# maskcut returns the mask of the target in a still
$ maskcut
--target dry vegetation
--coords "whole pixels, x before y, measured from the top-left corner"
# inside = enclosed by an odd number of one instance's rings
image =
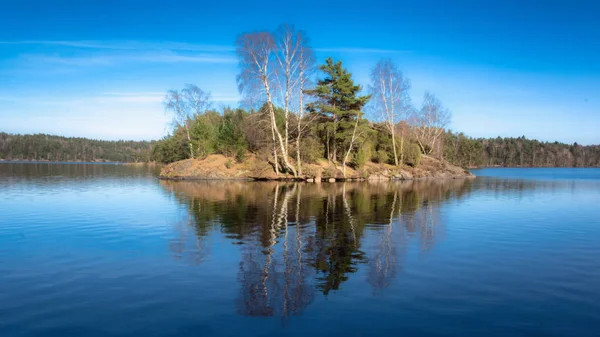
[[[264,180],[287,179],[294,179],[294,175],[276,175],[272,164],[253,155],[249,155],[241,164],[221,155],[210,155],[203,159],[189,159],[172,163],[164,167],[161,172],[161,178],[165,179],[196,180],[229,179]],[[428,156],[423,156],[420,164],[416,167],[404,166],[398,167],[388,164],[379,164],[368,162],[359,171],[349,167],[346,168],[346,179],[385,180],[392,179],[405,180],[427,178],[456,178],[473,176],[468,171]],[[304,175],[297,179],[306,180],[313,179],[319,181],[333,179],[344,180],[343,167],[339,165],[330,164],[325,160],[321,160],[314,164],[303,164],[302,171]]]

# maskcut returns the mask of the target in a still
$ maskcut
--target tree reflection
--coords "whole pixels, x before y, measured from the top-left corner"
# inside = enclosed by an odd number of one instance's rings
[[[189,225],[182,223],[176,225],[180,237],[171,246],[175,255],[197,262],[210,252],[206,240],[217,231],[224,233],[234,244],[241,244],[238,278],[240,289],[237,303],[239,314],[251,316],[270,316],[285,317],[301,313],[319,293],[326,296],[342,288],[351,275],[364,266],[368,283],[376,292],[387,288],[402,269],[407,251],[413,243],[423,251],[429,250],[443,237],[444,229],[440,208],[443,202],[462,198],[472,192],[472,180],[440,180],[403,182],[323,184],[256,182],[178,182],[162,181],[162,185],[187,207],[190,218]],[[189,238],[191,228],[195,239]]]
[[[397,269],[397,251],[398,241],[405,243],[405,233],[400,226],[394,226],[396,216],[395,212],[398,207],[398,199],[399,191],[395,189],[393,200],[390,207],[389,223],[383,226],[377,233],[377,242],[374,248],[374,256],[369,259],[369,270],[367,280],[370,285],[376,290],[386,288],[389,284],[391,279],[395,277]],[[396,235],[392,236],[393,231]],[[398,231],[397,235],[394,231]]]

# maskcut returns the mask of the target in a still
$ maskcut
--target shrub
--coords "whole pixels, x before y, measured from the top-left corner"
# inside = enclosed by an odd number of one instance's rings
[[[418,166],[419,163],[421,158],[421,152],[420,147],[416,144],[413,143],[409,144],[405,147],[403,156],[404,158],[404,163],[410,166],[414,167]]]
[[[368,155],[366,150],[362,147],[361,147],[354,156],[353,159],[352,163],[355,169],[361,169],[367,161],[369,156]]]
[[[225,164],[226,168],[229,169],[233,166],[233,163],[231,159],[228,159]]]
[[[242,125],[246,117],[246,113],[242,110],[237,110],[226,110],[223,115],[222,122],[218,127],[217,142],[217,150],[226,156],[231,157],[236,155],[239,151],[247,149],[247,143],[242,129]]]
[[[336,176],[337,170],[335,166],[331,165],[332,166],[328,166],[323,173],[324,177],[330,178]]]
[[[376,161],[381,164],[386,163],[388,162],[389,158],[387,151],[383,150],[379,150],[376,154]]]
[[[178,129],[173,136],[164,138],[156,143],[153,147],[151,155],[151,160],[163,163],[169,163],[189,158],[190,153],[187,141],[181,129]]]
[[[192,121],[191,130],[191,135],[193,140],[195,155],[200,158],[203,158],[213,153],[215,153],[218,134],[218,126],[222,120],[218,112],[208,111],[203,114],[198,116]]]
[[[242,163],[244,161],[246,157],[246,153],[245,149],[240,147],[237,152],[235,158],[238,163]]]
[[[301,150],[300,153],[302,161],[308,163],[316,163],[320,159],[324,158],[324,149],[322,144],[316,139],[312,137],[307,137],[303,139],[302,138],[300,146]]]

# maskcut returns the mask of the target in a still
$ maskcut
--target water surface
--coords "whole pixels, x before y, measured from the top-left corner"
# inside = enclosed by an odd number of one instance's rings
[[[166,182],[157,180],[153,169],[120,165],[0,163],[0,336],[274,336],[365,336],[369,335],[474,336],[597,336],[600,317],[600,170],[586,169],[549,171],[544,169],[488,169],[476,172],[478,179],[377,183],[296,184],[253,182]]]

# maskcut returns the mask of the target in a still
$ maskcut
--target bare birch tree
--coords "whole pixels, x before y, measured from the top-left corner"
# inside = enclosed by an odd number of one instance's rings
[[[431,92],[427,91],[424,96],[423,104],[420,110],[415,112],[415,116],[413,121],[414,125],[413,129],[415,138],[424,154],[431,154],[439,140],[445,129],[449,124],[451,120],[451,114],[449,110],[443,107],[440,101]]]
[[[241,72],[238,76],[239,87],[243,90],[244,87],[252,87],[252,84],[258,81],[262,84],[271,120],[271,129],[274,143],[278,144],[280,153],[286,169],[296,176],[296,171],[290,163],[288,154],[283,137],[277,127],[273,102],[273,95],[271,86],[275,84],[276,76],[275,68],[272,62],[276,50],[276,46],[272,34],[268,32],[258,32],[256,33],[248,33],[240,35],[236,42],[236,51],[240,59],[240,64]],[[278,161],[276,149],[274,152],[274,160]]]
[[[297,120],[296,149],[297,171],[299,177],[302,173],[301,162],[301,146],[300,144],[303,132],[310,123],[310,120],[303,124],[304,120],[305,106],[305,91],[309,82],[310,77],[316,68],[316,64],[313,50],[305,44],[300,47],[301,49],[299,54],[298,79],[299,83],[298,98],[299,102]],[[304,39],[305,43],[308,40]]]
[[[396,141],[396,129],[397,123],[408,118],[408,114],[411,109],[411,103],[409,94],[410,86],[410,81],[404,77],[402,73],[390,59],[386,59],[378,62],[371,73],[371,90],[374,98],[375,118],[383,122],[387,130],[391,134],[395,165],[397,166],[403,162],[403,135],[400,136],[400,161],[399,159]]]
[[[301,176],[300,142],[301,136],[303,130],[302,123],[304,115],[304,90],[308,82],[309,77],[315,69],[315,61],[312,49],[309,46],[308,39],[303,31],[296,30],[295,25],[285,24],[281,24],[275,33],[275,40],[277,49],[276,54],[276,58],[278,62],[279,85],[277,87],[280,92],[279,96],[284,110],[285,132],[285,148],[289,155],[289,141],[291,132],[290,123],[293,110],[293,101],[297,98],[298,106],[296,106],[297,127],[296,140],[296,173]]]
[[[185,129],[186,134],[188,142],[190,153],[190,158],[194,159],[194,152],[191,137],[189,125],[190,121],[193,117],[193,113],[186,101],[183,93],[177,90],[168,90],[163,103],[165,108],[165,112],[173,114],[173,120],[172,122],[174,127],[181,127]]]
[[[211,93],[204,91],[197,86],[193,84],[186,84],[184,89],[181,92],[185,100],[185,103],[193,115],[192,118],[202,114],[211,107]]]
[[[168,90],[163,103],[165,108],[165,112],[173,114],[173,118],[172,123],[174,127],[181,127],[185,130],[190,151],[190,158],[195,158],[195,153],[190,130],[190,123],[199,115],[205,112],[211,105],[211,96],[210,92],[205,92],[197,86],[192,84],[186,84],[184,89],[180,91],[176,90]]]
[[[348,159],[357,139],[363,135],[363,130],[359,130],[359,125],[361,118],[362,112],[358,112],[356,116],[356,118],[353,130],[348,147],[345,154],[343,161],[343,174],[345,179],[346,177],[346,164],[348,161]]]
[[[293,25],[287,24],[282,24],[277,30],[275,34],[276,51],[275,55],[278,62],[280,79],[281,83],[279,87],[282,92],[282,96],[284,112],[284,119],[285,123],[284,130],[285,135],[284,139],[286,151],[289,151],[288,143],[289,137],[289,122],[290,100],[295,87],[298,85],[298,78],[296,77],[298,69],[298,56],[300,52],[300,46],[301,38]]]

